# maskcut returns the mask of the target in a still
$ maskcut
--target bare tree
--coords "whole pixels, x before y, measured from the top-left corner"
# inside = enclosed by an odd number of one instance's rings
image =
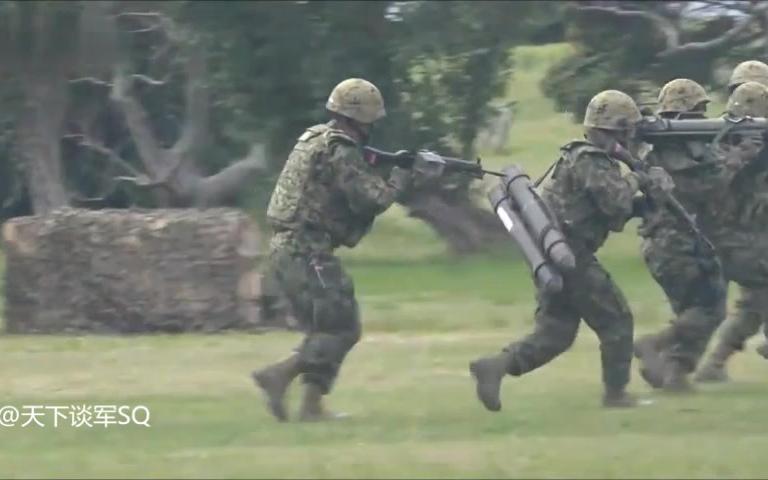
[[[707,52],[747,41],[760,39],[768,45],[765,28],[768,23],[768,2],[742,1],[725,1],[705,0],[692,7],[685,2],[647,2],[645,7],[627,6],[625,2],[615,1],[583,1],[576,4],[576,11],[588,13],[598,12],[625,18],[635,18],[646,22],[665,39],[665,48],[657,54],[657,58],[667,60],[682,55]],[[683,41],[684,33],[683,23],[686,17],[694,14],[727,15],[733,18],[732,27],[708,39],[699,41]],[[688,7],[687,15],[683,14]]]
[[[164,147],[153,130],[149,115],[135,91],[137,82],[159,87],[166,85],[172,73],[166,71],[166,78],[157,79],[145,74],[131,73],[129,62],[118,60],[110,82],[88,77],[73,80],[73,82],[85,82],[109,87],[111,102],[120,113],[135,145],[143,167],[143,172],[132,166],[116,152],[97,139],[82,124],[78,132],[71,132],[68,136],[79,140],[80,146],[91,149],[104,155],[106,159],[124,171],[127,175],[115,177],[118,182],[129,182],[140,188],[151,189],[159,206],[185,207],[189,206],[206,207],[219,205],[233,198],[254,176],[267,168],[263,144],[254,143],[246,156],[213,175],[205,176],[196,162],[209,139],[210,99],[207,64],[204,50],[190,33],[183,30],[168,17],[156,11],[125,11],[117,14],[115,19],[126,18],[134,20],[134,26],[128,31],[133,34],[162,31],[166,42],[158,48],[157,57],[183,57],[184,97],[185,112],[180,134],[171,147]]]
[[[0,72],[18,80],[23,105],[15,129],[16,135],[14,158],[24,172],[34,211],[44,213],[69,203],[70,198],[63,180],[60,140],[70,100],[68,80],[73,74],[89,70],[99,70],[110,55],[112,44],[111,40],[99,26],[110,2],[34,2],[10,1],[0,5]]]

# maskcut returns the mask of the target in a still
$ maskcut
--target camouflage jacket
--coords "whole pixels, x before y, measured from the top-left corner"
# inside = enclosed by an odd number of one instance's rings
[[[726,209],[725,196],[738,170],[727,151],[720,149],[710,150],[708,143],[697,141],[684,141],[670,139],[655,144],[644,160],[651,166],[658,166],[668,172],[675,184],[673,193],[689,213],[702,220],[712,222],[718,221]],[[653,236],[657,228],[678,229],[685,228],[671,212],[662,206],[653,205],[644,211],[643,222],[639,229],[639,234],[646,237]]]
[[[744,232],[768,233],[768,151],[764,150],[757,158],[744,161],[744,166],[738,170],[724,195],[727,199],[722,202],[725,210],[719,218],[721,234],[727,234],[731,231],[738,230]]]
[[[626,221],[633,216],[633,199],[637,190],[637,184],[623,176],[619,162],[611,157],[603,150],[585,141],[574,141],[561,148],[562,155],[553,172],[551,180],[543,189],[542,198],[547,203],[560,224],[570,246],[577,252],[594,253],[602,246],[610,231],[622,231]]]
[[[386,180],[365,162],[358,144],[341,130],[335,128],[333,121],[311,127],[300,136],[279,177],[268,206],[267,218],[275,233],[272,240],[272,249],[286,247],[305,252],[331,251],[341,245],[354,247],[370,229],[376,216],[388,208],[396,199],[402,189],[396,182]]]

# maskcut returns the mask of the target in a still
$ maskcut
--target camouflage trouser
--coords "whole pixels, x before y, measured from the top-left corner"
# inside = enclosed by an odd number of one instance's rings
[[[734,228],[720,230],[711,236],[715,241],[722,258],[726,280],[737,282],[740,287],[741,297],[736,304],[736,314],[723,323],[719,336],[719,343],[737,350],[742,350],[746,341],[758,332],[762,324],[765,333],[768,338],[768,250],[766,246],[766,234],[739,230]]]
[[[643,255],[648,269],[655,280],[664,291],[676,316],[667,327],[655,334],[668,358],[676,360],[687,371],[692,372],[704,353],[710,338],[726,316],[726,301],[727,287],[716,257],[707,258],[694,250],[695,240],[687,231],[666,227],[656,229],[651,237],[644,238],[642,246]]]
[[[517,376],[527,373],[547,363],[568,349],[575,339],[581,319],[597,334],[600,342],[603,384],[612,389],[623,389],[629,381],[633,343],[633,318],[625,297],[609,275],[594,257],[579,259],[576,271],[566,276],[563,290],[556,294],[537,293],[538,306],[535,316],[536,326],[534,332],[503,349],[509,354],[508,373]]]
[[[736,305],[736,315],[724,322],[719,335],[719,342],[735,350],[743,350],[747,340],[757,334],[762,325],[764,335],[768,338],[768,288],[756,289],[741,287],[741,296]]]
[[[347,354],[359,340],[361,333],[358,304],[355,299],[353,281],[342,267],[338,258],[329,253],[308,254],[278,249],[270,255],[264,273],[264,295],[269,299],[271,292],[280,292],[286,297],[297,320],[306,334],[301,344],[297,347],[304,381],[320,386],[324,393],[328,393],[332,388],[342,363]]]

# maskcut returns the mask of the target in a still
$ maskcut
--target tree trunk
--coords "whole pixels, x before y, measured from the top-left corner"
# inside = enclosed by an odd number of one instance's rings
[[[24,170],[34,212],[38,214],[45,214],[56,208],[68,205],[69,199],[63,180],[60,145],[64,118],[68,104],[68,92],[66,79],[60,78],[51,71],[44,74],[31,74],[26,76],[23,86],[24,102],[17,129],[17,142],[15,156]]]
[[[6,257],[6,330],[11,333],[125,333],[242,330],[263,329],[260,312],[261,277],[259,265],[264,249],[259,231],[247,215],[236,209],[103,210],[99,211],[66,208],[48,215],[15,218],[5,223],[2,230]],[[287,327],[289,320],[283,317],[284,324],[267,327]]]
[[[468,194],[459,196],[453,193],[438,191],[418,192],[407,199],[404,203],[411,217],[422,220],[432,227],[442,239],[446,241],[451,251],[457,254],[467,254],[481,252],[500,243],[509,241],[506,233],[497,218],[491,212],[482,209],[475,205]]]

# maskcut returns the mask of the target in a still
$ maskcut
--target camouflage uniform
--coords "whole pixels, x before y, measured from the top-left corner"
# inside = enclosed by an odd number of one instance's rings
[[[697,239],[673,214],[663,207],[648,209],[638,232],[643,237],[642,252],[649,272],[665,292],[675,316],[669,326],[651,336],[658,343],[656,348],[665,348],[669,359],[676,363],[686,374],[694,370],[705,350],[710,337],[726,316],[726,284],[717,258],[697,249]],[[721,164],[705,155],[707,147],[704,143],[669,140],[655,144],[653,151],[645,158],[649,164],[662,167],[671,175],[675,183],[674,195],[684,206],[689,213],[696,215],[705,209],[705,203],[713,191],[726,186]],[[645,378],[656,386],[661,386],[663,378],[650,379],[647,371],[642,370]]]
[[[619,163],[602,150],[586,142],[572,142],[563,147],[564,154],[553,173],[552,180],[543,190],[542,197],[559,221],[567,240],[576,257],[577,269],[564,275],[564,286],[562,292],[555,294],[537,293],[538,306],[535,316],[536,327],[533,333],[505,348],[509,359],[506,372],[517,377],[544,365],[570,347],[576,336],[581,318],[598,335],[601,345],[601,355],[604,384],[608,390],[622,391],[628,383],[632,352],[633,319],[625,298],[616,284],[594,256],[611,231],[620,231],[633,212],[633,197],[638,188],[637,180],[622,177]]]
[[[736,282],[739,286],[740,296],[736,303],[736,314],[728,318],[722,325],[716,345],[697,375],[699,381],[726,381],[725,361],[735,352],[743,350],[745,342],[762,328],[768,337],[768,248],[765,209],[768,191],[765,169],[768,164],[768,153],[764,149],[756,158],[736,152],[734,158],[740,157],[734,166],[740,169],[726,193],[715,201],[720,205],[719,214],[703,217],[708,235],[716,245],[723,262],[724,272],[727,280]],[[759,62],[743,62],[735,71],[729,86],[734,88],[727,107],[730,114],[737,116],[766,116],[768,112],[768,90],[763,85],[768,84],[768,66]],[[764,345],[757,350],[768,359],[768,347]],[[754,78],[762,83],[748,82],[748,78]]]
[[[602,245],[611,231],[621,231],[628,219],[635,215],[635,196],[644,178],[634,173],[622,175],[619,161],[591,142],[575,141],[564,146],[550,182],[543,188],[542,199],[550,208],[576,258],[576,269],[563,273],[564,283],[560,293],[537,292],[538,307],[535,314],[535,329],[531,334],[510,344],[497,355],[480,358],[469,365],[475,379],[478,397],[488,410],[500,411],[499,388],[504,375],[520,376],[544,365],[569,348],[573,342],[582,318],[600,339],[602,378],[605,389],[604,406],[632,406],[635,402],[624,393],[629,380],[632,356],[633,318],[625,298],[609,274],[596,259],[595,253]],[[594,96],[587,109],[584,125],[589,128],[587,138],[597,128],[602,135],[621,135],[631,131],[632,124],[642,118],[631,98],[618,91],[606,91]],[[619,137],[607,136],[606,143],[617,142]]]
[[[310,127],[300,138],[287,162],[274,191],[267,214],[274,231],[266,273],[267,285],[275,285],[287,296],[295,316],[308,334],[298,349],[305,381],[315,383],[326,393],[330,390],[343,359],[360,337],[360,322],[353,282],[332,252],[340,246],[354,247],[370,229],[375,217],[390,206],[405,186],[401,183],[384,180],[365,163],[356,142],[331,123]]]
[[[635,342],[635,353],[641,363],[640,370],[642,375],[652,386],[673,389],[689,389],[686,375],[693,371],[705,349],[709,338],[725,317],[726,286],[717,256],[700,250],[698,238],[665,207],[649,204],[638,232],[643,237],[642,250],[645,262],[650,273],[666,294],[675,315],[669,326],[656,333],[643,336]],[[655,143],[644,160],[650,165],[661,167],[672,176],[675,184],[674,194],[689,213],[695,215],[706,210],[710,196],[727,186],[721,175],[722,165],[712,154],[705,142],[670,138]],[[670,118],[703,118],[709,99],[703,87],[690,79],[678,78],[666,83],[659,93],[657,115]],[[660,358],[663,350],[667,359]]]
[[[374,85],[362,79],[352,78],[339,83],[330,94],[326,107],[333,115],[331,122],[310,127],[300,136],[281,173],[269,203],[267,217],[274,231],[264,272],[263,301],[267,307],[282,295],[286,297],[298,322],[307,334],[292,356],[252,373],[253,379],[266,395],[271,412],[280,422],[287,419],[284,403],[285,392],[297,375],[302,375],[305,387],[300,420],[309,421],[337,418],[336,414],[328,414],[322,406],[322,397],[331,391],[346,355],[360,339],[361,327],[353,282],[333,252],[340,246],[354,247],[370,229],[376,216],[386,210],[411,183],[411,172],[394,167],[387,179],[365,162],[358,139],[366,139],[372,124],[385,115],[382,95]]]

